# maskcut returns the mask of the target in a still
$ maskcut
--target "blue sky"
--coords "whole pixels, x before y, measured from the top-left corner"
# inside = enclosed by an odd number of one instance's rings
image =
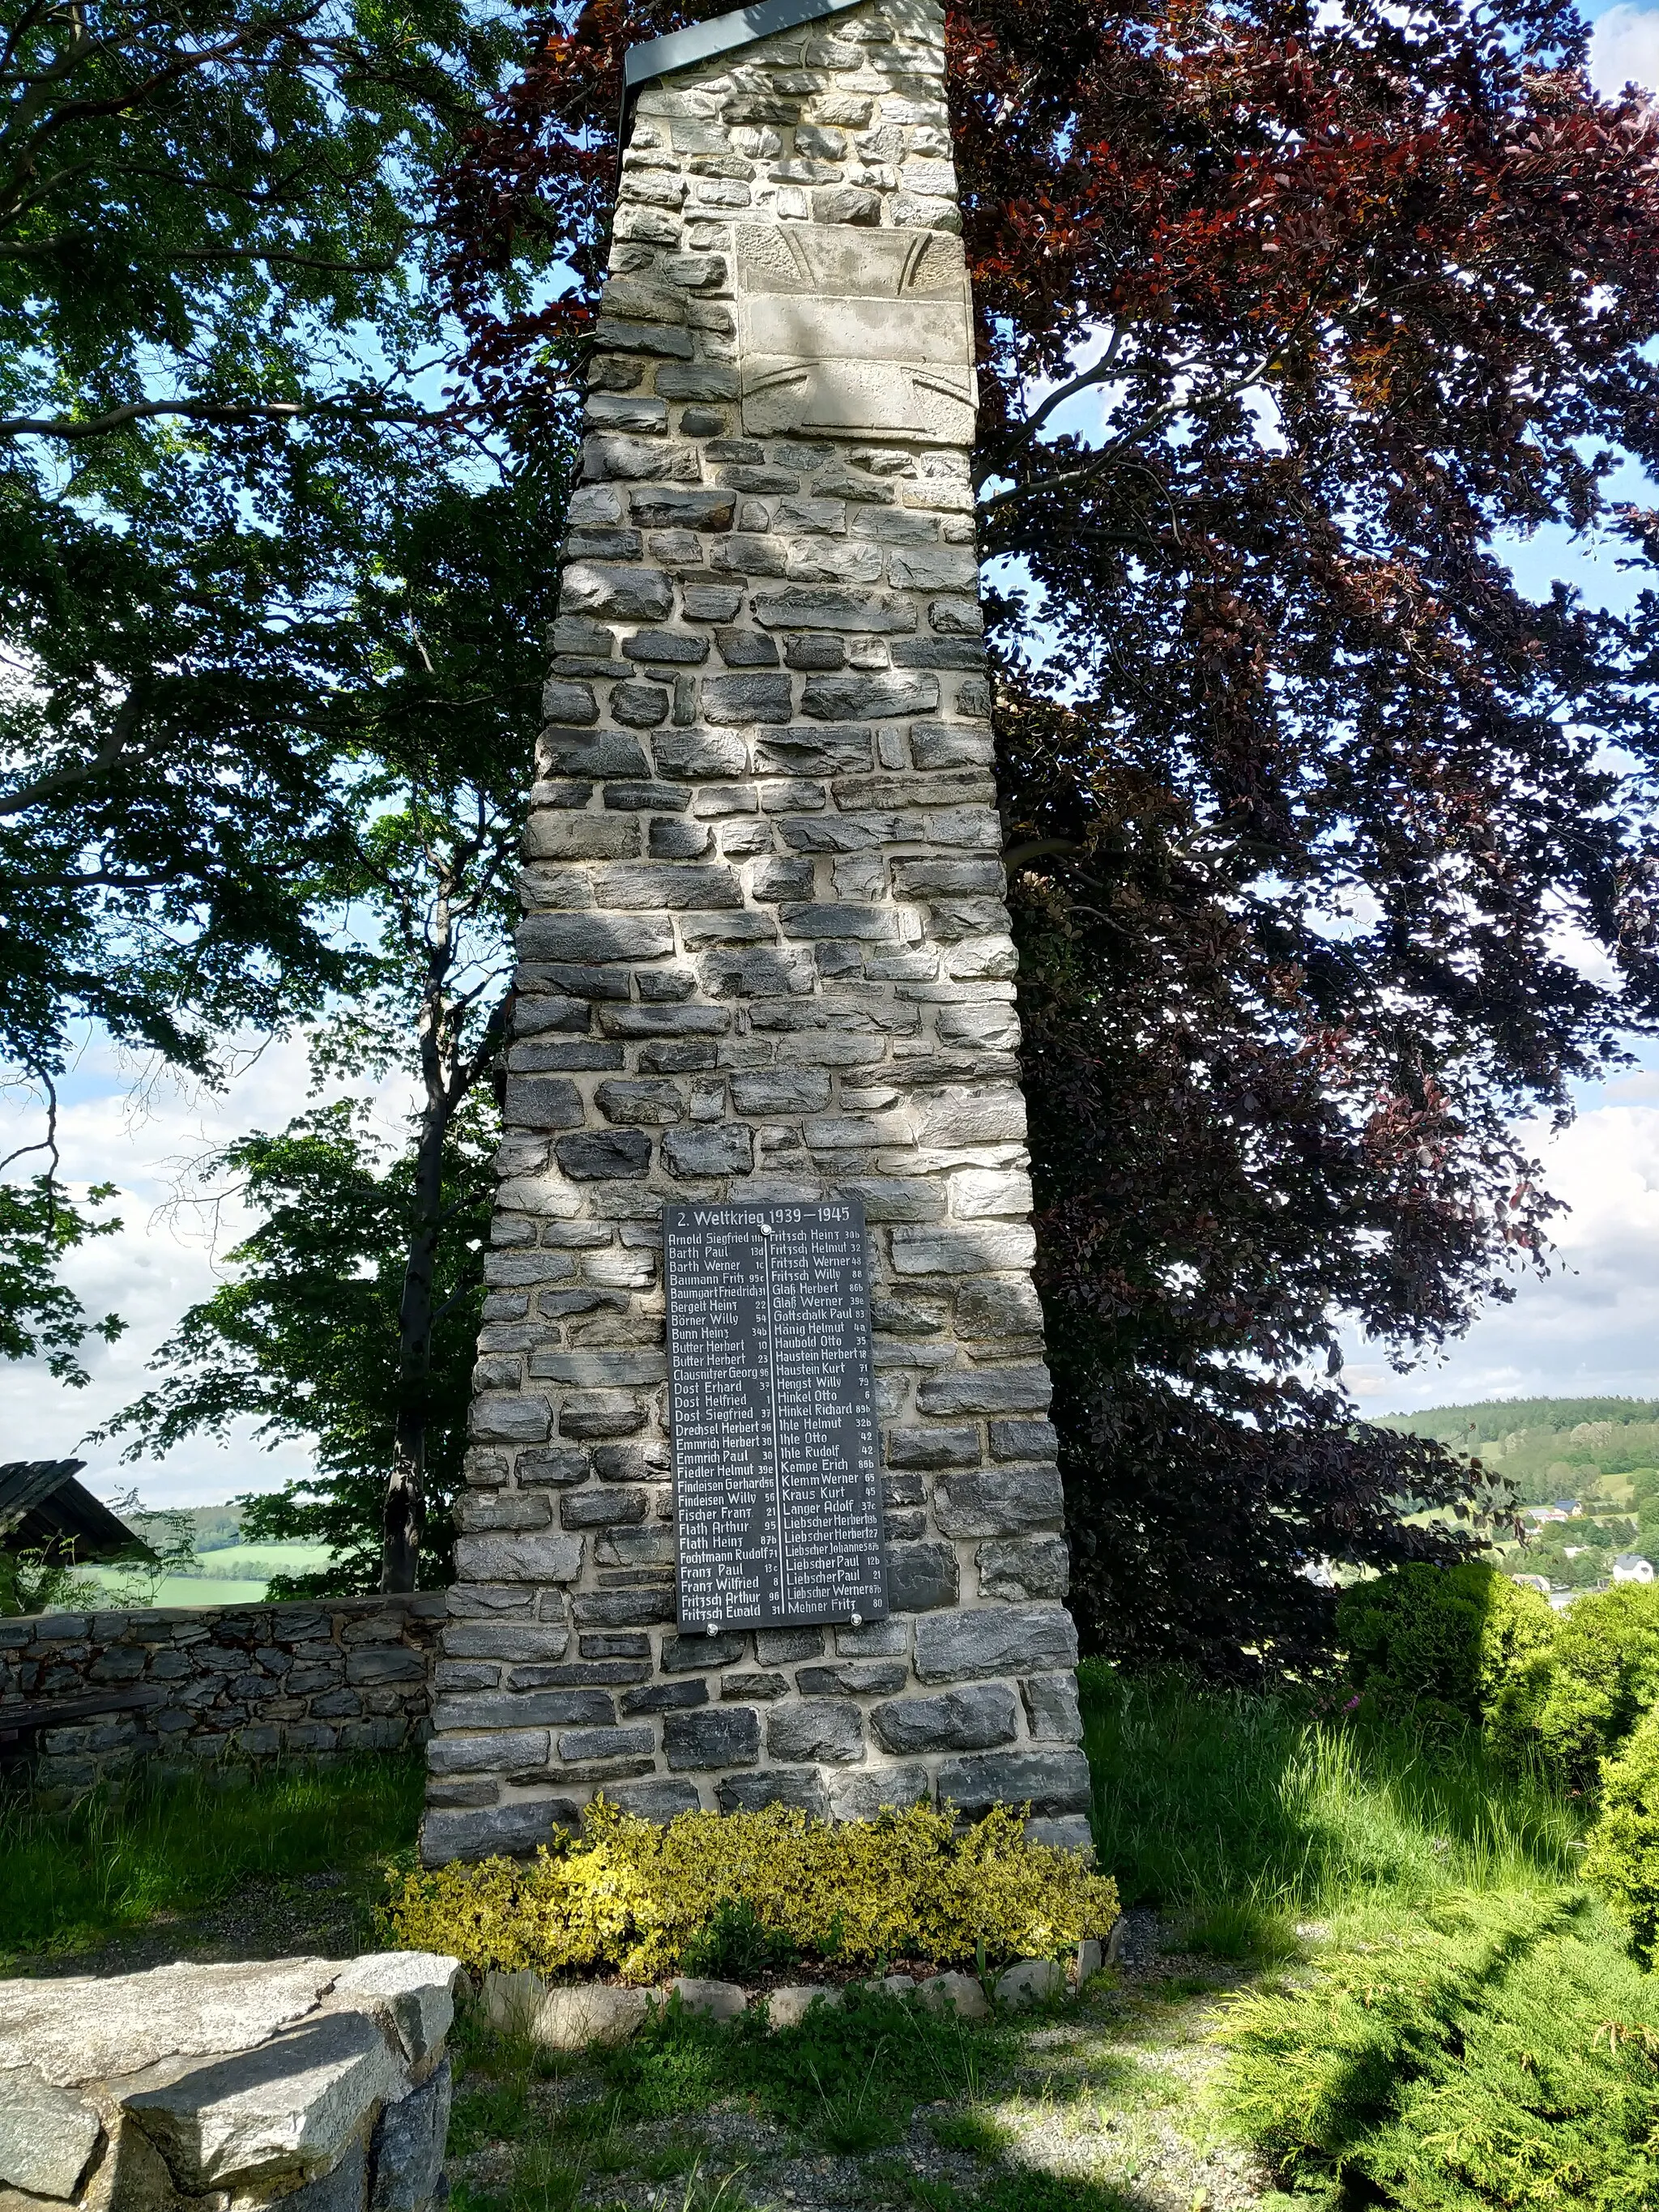
[[[121,1058],[94,1040],[63,1088],[62,1143],[74,1174],[119,1185],[123,1232],[76,1256],[69,1274],[91,1309],[120,1310],[131,1326],[115,1347],[94,1347],[92,1386],[71,1393],[35,1366],[5,1370],[6,1455],[40,1457],[72,1452],[85,1432],[146,1387],[145,1364],[188,1304],[209,1293],[242,1218],[234,1201],[216,1213],[174,1203],[195,1160],[229,1138],[256,1127],[279,1127],[307,1103],[306,1054],[298,1042],[270,1047],[249,1060],[223,1094],[202,1094]],[[1659,1052],[1633,1071],[1580,1095],[1578,1121],[1563,1137],[1540,1144],[1549,1184],[1572,1208],[1558,1228],[1558,1253],[1547,1279],[1520,1279],[1514,1304],[1492,1309],[1442,1360],[1402,1377],[1360,1340],[1349,1345],[1349,1379],[1367,1410],[1381,1412],[1481,1397],[1547,1393],[1659,1395]],[[122,1469],[111,1449],[88,1449],[88,1480],[102,1492],[136,1480],[150,1504],[210,1503],[304,1472],[307,1455],[297,1445],[269,1455],[242,1437],[228,1450],[197,1439],[161,1462]],[[1659,2],[1646,9],[1620,3],[1584,11],[1595,24],[1593,74],[1606,92],[1627,80],[1659,86]],[[1546,535],[1512,552],[1522,586],[1540,592],[1556,574],[1574,581],[1595,601],[1624,603],[1632,586],[1610,563]],[[376,1110],[388,1134],[395,1134],[409,1102],[393,1085],[379,1094]],[[0,1094],[0,1154],[26,1120],[25,1102]]]

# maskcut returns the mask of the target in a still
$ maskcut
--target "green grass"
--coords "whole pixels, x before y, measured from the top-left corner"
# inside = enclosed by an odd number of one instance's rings
[[[719,2099],[736,2095],[830,2152],[854,2154],[902,2140],[918,2103],[975,2097],[1001,2045],[1001,2031],[936,2014],[877,1989],[854,1989],[840,2008],[815,2008],[799,2027],[772,2035],[756,2013],[726,2028],[672,2008],[629,2043],[606,2055],[604,2063],[617,2124],[697,2112]]]
[[[269,1577],[276,1574],[314,1571],[328,1565],[331,1554],[327,1546],[297,1542],[291,1545],[234,1545],[198,1553],[195,1573],[165,1577],[147,1601],[158,1608],[252,1605],[264,1602]],[[133,1584],[132,1571],[117,1565],[93,1564],[79,1572],[105,1592],[118,1593]],[[66,1601],[60,1610],[75,1610],[76,1601]],[[122,1599],[122,1602],[136,1604],[137,1600]]]
[[[120,1797],[94,1796],[66,1812],[46,1813],[24,1799],[0,1800],[0,1963],[25,1953],[72,1953],[139,1927],[159,1915],[184,1913],[222,1902],[252,1877],[285,1877],[357,1867],[411,1847],[419,1815],[424,1770],[418,1758],[385,1755],[271,1771],[250,1780],[214,1770],[172,1781],[141,1780]]]
[[[1659,1979],[1636,1968],[1607,1917],[1576,1877],[1583,1809],[1496,1766],[1474,1734],[1454,1744],[1311,1716],[1291,1701],[1208,1692],[1176,1677],[1126,1680],[1092,1665],[1085,1669],[1085,1707],[1098,1852],[1131,1903],[1150,1903],[1171,1916],[1191,1947],[1265,1970],[1256,1985],[1231,2001],[1219,2039],[1229,2057],[1211,2109],[1222,2124],[1266,2151],[1283,2182],[1333,2203],[1389,2205],[1405,2212],[1632,2212],[1659,2203]],[[1295,1928],[1318,1922],[1317,1939],[1298,1943]]]
[[[1582,1816],[1540,1783],[1500,1775],[1475,1738],[1431,1746],[1409,1732],[1313,1717],[1291,1700],[1208,1690],[1175,1676],[1122,1677],[1094,1662],[1083,1668],[1085,1741],[1093,1780],[1097,1856],[1118,1881],[1126,1905],[1149,1904],[1187,1919],[1221,1957],[1288,1955],[1292,1923],[1361,1911],[1407,1909],[1459,1890],[1492,1891],[1553,1886],[1575,1874]]]

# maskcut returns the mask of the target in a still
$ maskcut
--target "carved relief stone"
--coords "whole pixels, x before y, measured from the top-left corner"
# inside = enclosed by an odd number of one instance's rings
[[[750,434],[894,434],[928,444],[971,444],[977,401],[970,301],[962,241],[947,232],[882,231],[843,225],[744,224],[737,230],[744,426]]]

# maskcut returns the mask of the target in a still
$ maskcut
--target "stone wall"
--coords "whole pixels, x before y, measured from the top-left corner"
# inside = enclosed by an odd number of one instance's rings
[[[256,1763],[276,1757],[392,1750],[423,1741],[428,1731],[429,1663],[446,1605],[442,1592],[225,1607],[54,1614],[0,1621],[0,1731],[5,1730],[7,1706],[81,1698],[103,1691],[152,1688],[166,1694],[142,1710],[70,1720],[33,1734],[29,1781],[49,1798],[75,1795],[129,1772],[137,1761],[157,1756],[176,1765],[224,1759]]]
[[[1060,1492],[1033,1266],[1030,1194],[975,543],[973,345],[945,97],[942,9],[932,0],[875,0],[644,86],[626,150],[531,816],[499,1196],[457,1570],[439,1668],[424,1847],[428,1861],[531,1848],[596,1792],[648,1815],[781,1801],[845,1819],[926,1796],[970,1810],[1029,1800],[1048,1838],[1087,1842]],[[683,1638],[677,1632],[659,1215],[665,1200],[812,1200],[860,1194],[872,1227],[875,1362],[883,1421],[892,1618],[871,1626]]]
[[[85,2212],[190,2212],[234,2207],[268,2212],[417,2212],[447,2196],[441,2172],[452,2087],[445,2047],[460,1968],[453,1957],[387,1953],[343,1962],[301,1959],[250,1965],[172,1965],[141,1975],[0,1982],[0,2212],[74,2204]]]

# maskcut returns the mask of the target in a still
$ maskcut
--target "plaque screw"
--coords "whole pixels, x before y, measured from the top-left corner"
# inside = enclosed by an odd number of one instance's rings
[[[758,1225],[762,1235],[770,1237],[773,1233],[773,1226],[769,1223],[763,1223]]]
[[[718,1633],[718,1624],[712,1621],[707,1625],[706,1634],[710,1638],[715,1637]]]
[[[862,1617],[860,1613],[854,1611],[850,1617],[850,1625],[856,1629],[862,1625]]]

